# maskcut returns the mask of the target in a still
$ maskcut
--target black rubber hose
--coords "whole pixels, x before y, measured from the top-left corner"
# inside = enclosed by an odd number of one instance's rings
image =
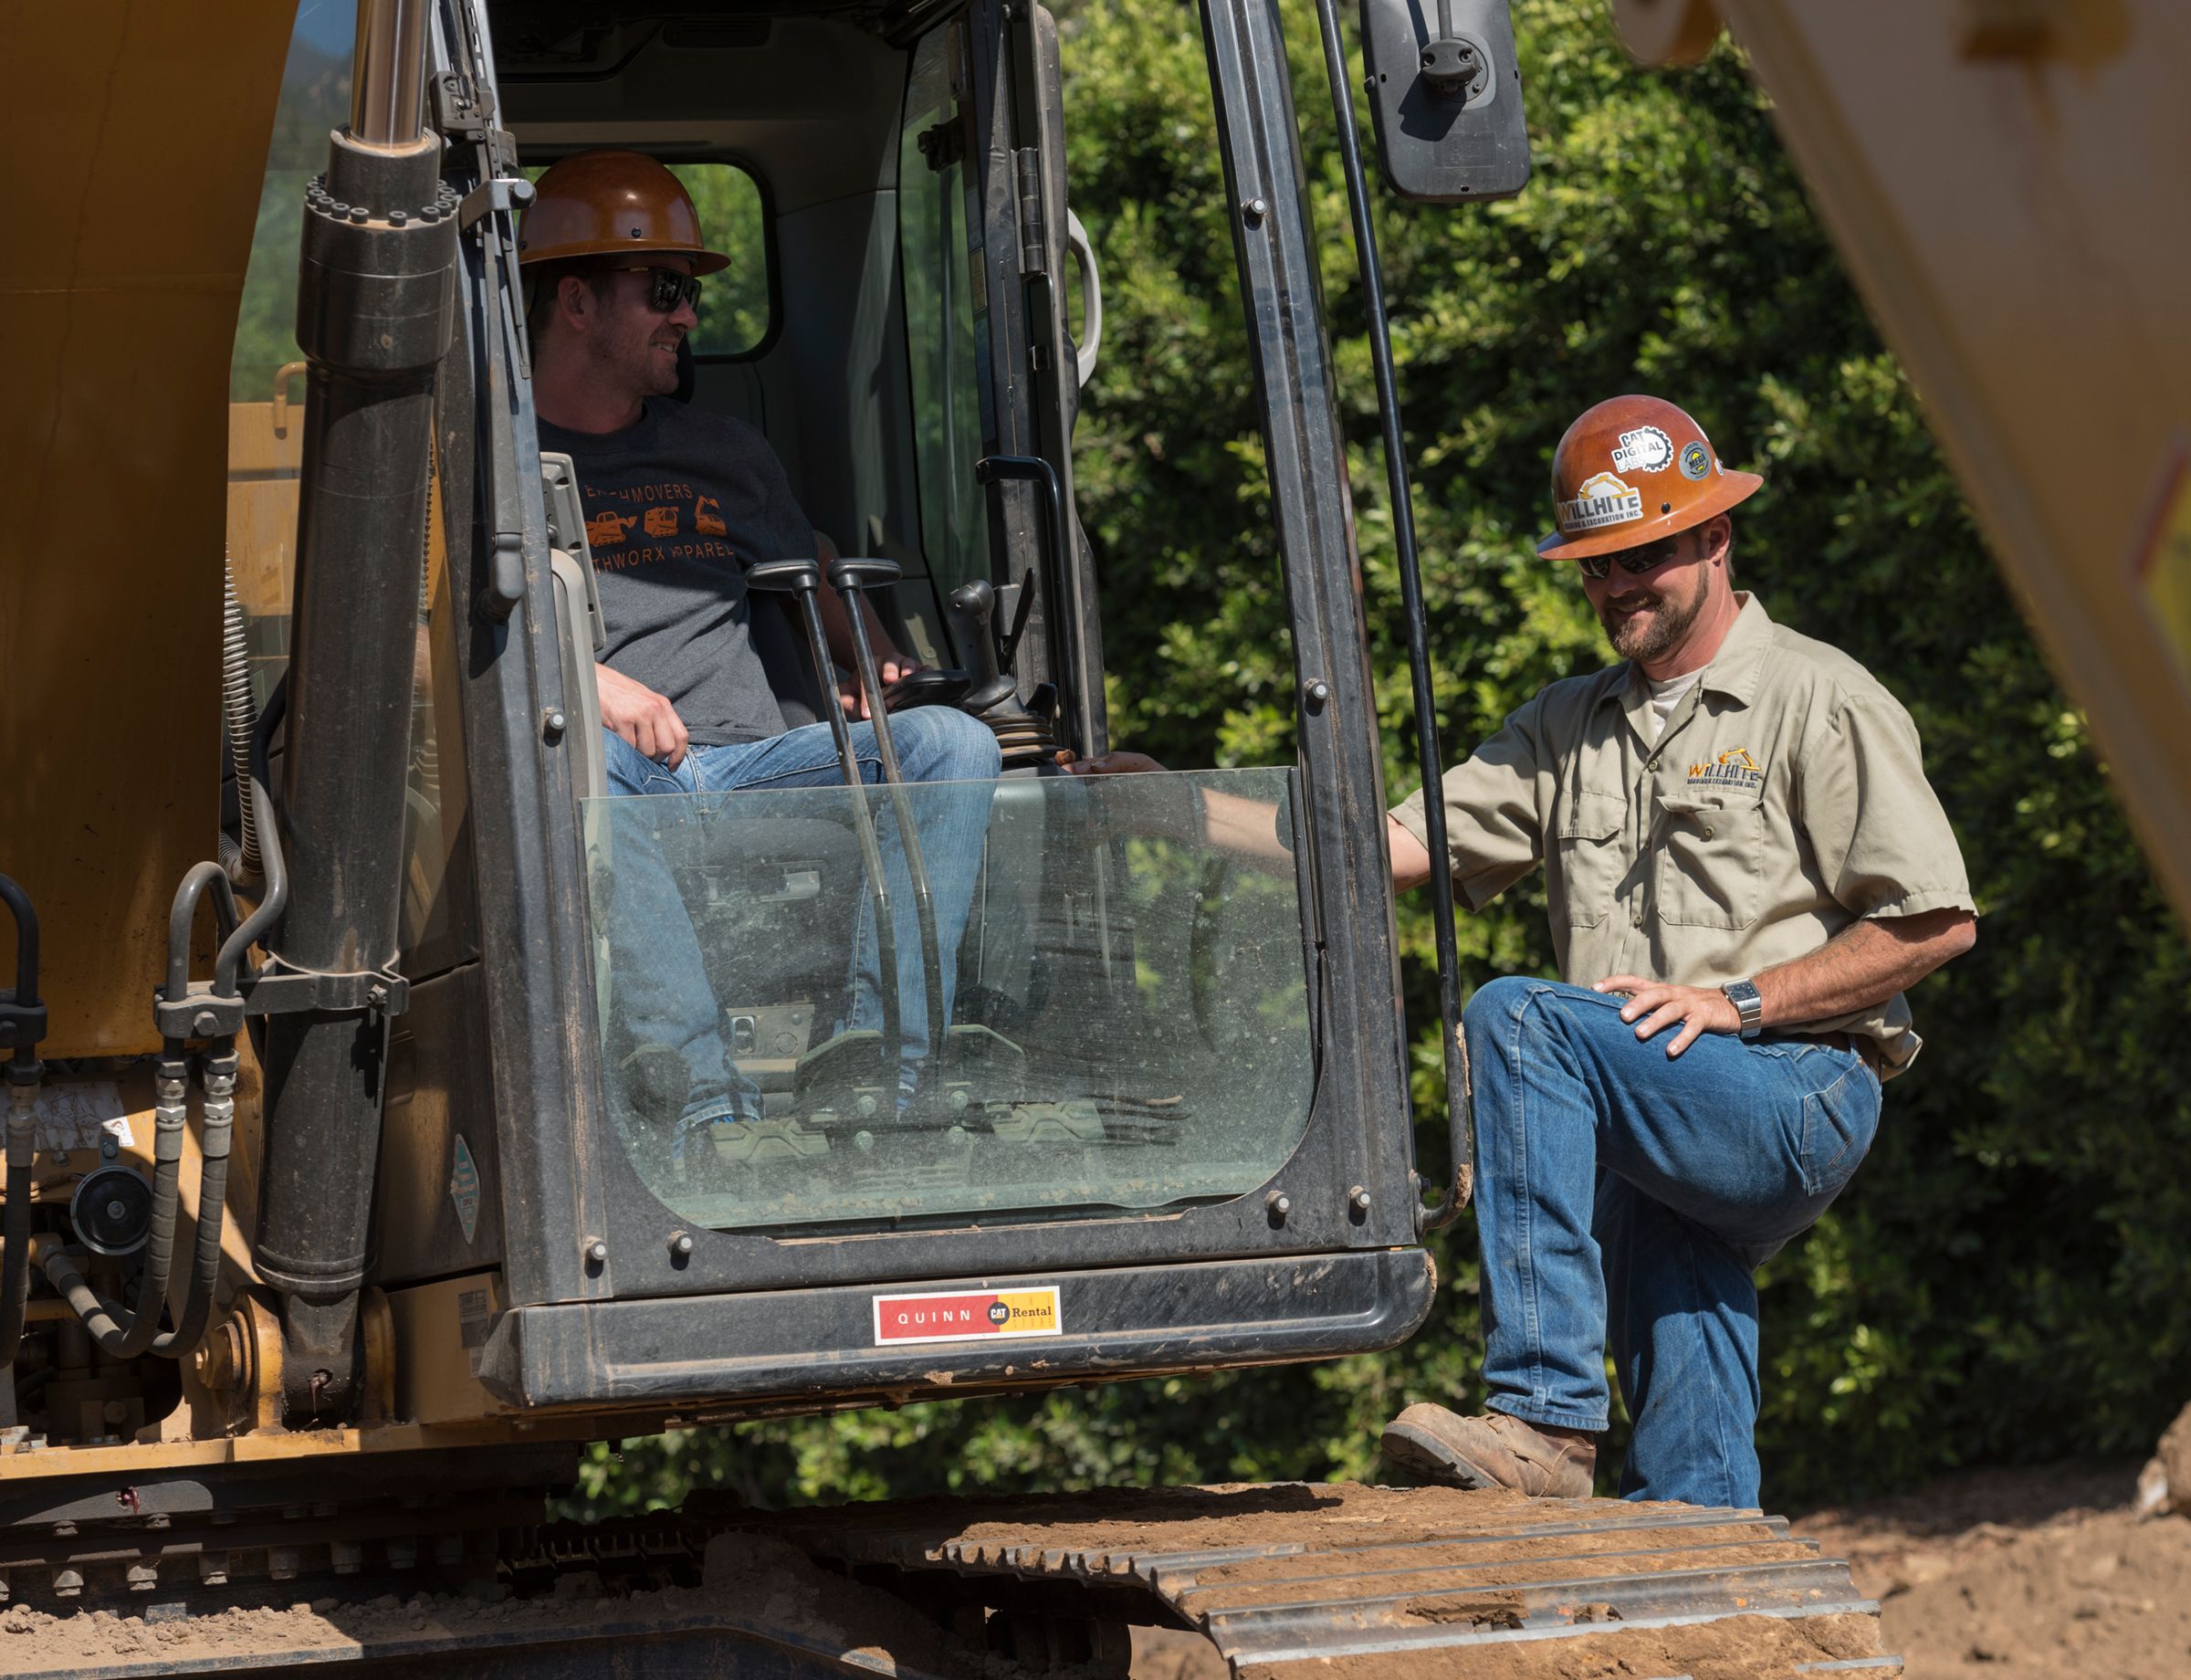
[[[10,1111],[7,1126],[4,1221],[0,1221],[0,1241],[5,1243],[5,1260],[0,1265],[0,1370],[13,1366],[20,1347],[30,1276],[29,1255],[32,1234],[31,1190],[35,1132],[33,1103],[37,1087],[37,1078],[19,1078],[15,1063],[9,1067]]]
[[[46,1246],[44,1263],[48,1278],[64,1295],[100,1349],[115,1360],[129,1360],[145,1353],[156,1340],[172,1271],[180,1188],[182,1142],[187,1112],[187,1066],[182,1058],[180,1041],[171,1040],[154,1076],[159,1097],[155,1108],[154,1170],[152,1207],[142,1284],[135,1310],[100,1296],[57,1244]]]
[[[153,1185],[143,1274],[135,1310],[101,1297],[58,1244],[45,1248],[42,1266],[104,1352],[118,1360],[134,1359],[149,1350],[177,1358],[202,1337],[218,1279],[219,1248],[231,1131],[236,1061],[232,1039],[218,1044],[208,1065],[206,1113],[201,1158],[196,1238],[184,1311],[173,1332],[159,1332],[173,1270],[184,1130],[187,1123],[187,1069],[180,1039],[167,1039],[158,1068]],[[217,863],[201,862],[186,873],[171,908],[165,998],[171,1003],[187,999],[190,945],[197,909],[208,887],[216,894],[216,911],[225,927],[236,923],[235,902],[227,877]]]
[[[46,1274],[103,1350],[117,1359],[132,1359],[145,1352],[179,1360],[194,1351],[209,1322],[219,1283],[228,1161],[231,1144],[236,1058],[231,1040],[207,1058],[195,1237],[184,1303],[172,1331],[157,1332],[171,1278],[180,1173],[180,1128],[170,1130],[162,1119],[161,1139],[173,1138],[173,1159],[156,1161],[152,1223],[142,1284],[134,1311],[99,1294],[71,1255],[54,1242],[39,1244],[39,1261]],[[162,1108],[173,1091],[162,1091]]]
[[[16,1045],[6,1073],[10,1101],[5,1139],[5,1213],[0,1219],[0,1243],[5,1244],[0,1263],[0,1370],[11,1368],[19,1350],[29,1283],[32,1211],[30,1197],[35,1139],[35,1097],[44,1071],[32,1044]],[[38,1002],[39,929],[36,912],[26,893],[10,878],[0,874],[0,900],[11,914],[16,935],[16,967],[13,1000],[17,1005],[35,1006]]]

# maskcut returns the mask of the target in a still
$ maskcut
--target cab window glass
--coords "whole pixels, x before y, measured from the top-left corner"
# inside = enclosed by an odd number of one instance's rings
[[[689,340],[694,355],[703,358],[733,358],[753,352],[768,339],[772,322],[766,206],[758,182],[745,168],[728,161],[665,162],[693,200],[706,246],[729,257],[729,267],[705,278],[697,312],[699,320]],[[527,165],[523,173],[536,182],[550,164]]]
[[[971,115],[966,94],[962,30],[954,23],[931,31],[917,46],[908,82],[900,136],[898,206],[903,292],[924,554],[940,592],[990,575],[985,504],[972,468],[981,454],[986,331],[978,215],[969,216],[972,173],[967,167]]]
[[[737,356],[752,352],[767,339],[771,322],[769,253],[764,204],[758,184],[745,169],[727,162],[670,163],[671,170],[693,199],[708,247],[730,257],[729,267],[706,278],[698,307],[698,325],[692,336],[693,353],[701,357]]]

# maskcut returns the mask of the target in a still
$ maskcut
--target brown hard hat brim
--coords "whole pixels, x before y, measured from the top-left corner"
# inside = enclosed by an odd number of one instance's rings
[[[550,262],[595,263],[606,268],[617,266],[614,259],[628,257],[643,262],[649,257],[676,256],[690,258],[696,278],[714,274],[730,266],[730,257],[720,253],[681,247],[647,247],[637,244],[606,244],[590,242],[536,249],[520,249],[520,268]]]
[[[1546,560],[1576,560],[1630,549],[1697,526],[1736,506],[1761,488],[1765,480],[1758,475],[1724,468],[1694,500],[1666,514],[1569,536],[1555,531],[1539,540],[1537,553]]]

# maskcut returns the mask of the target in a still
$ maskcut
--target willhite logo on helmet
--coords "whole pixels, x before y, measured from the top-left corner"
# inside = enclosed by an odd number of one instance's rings
[[[1557,502],[1557,524],[1563,532],[1583,531],[1637,520],[1642,516],[1641,495],[1613,474],[1606,471],[1585,480],[1574,499]]]

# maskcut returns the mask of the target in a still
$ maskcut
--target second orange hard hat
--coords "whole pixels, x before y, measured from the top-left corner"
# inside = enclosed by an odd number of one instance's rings
[[[1633,394],[1612,398],[1590,408],[1569,426],[1555,452],[1553,488],[1557,529],[1539,541],[1538,553],[1546,559],[1578,559],[1628,549],[1694,527],[1737,505],[1763,486],[1761,477],[1724,467],[1701,427],[1683,409],[1654,396]]]
[[[535,184],[535,199],[520,222],[519,264],[670,253],[690,257],[696,275],[712,274],[729,266],[729,257],[705,248],[695,207],[687,192],[668,169],[654,158],[630,151],[597,150],[574,155],[552,165]]]

